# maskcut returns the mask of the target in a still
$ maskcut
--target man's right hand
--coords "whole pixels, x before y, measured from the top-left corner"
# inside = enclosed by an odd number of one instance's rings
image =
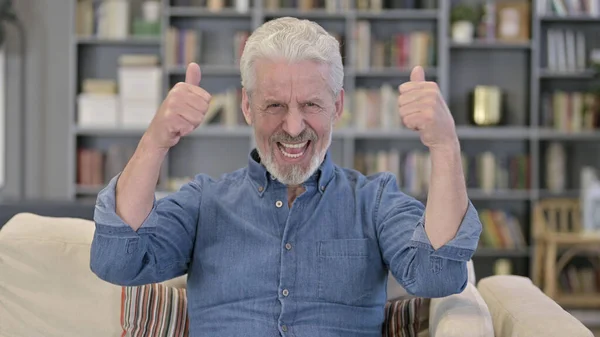
[[[167,150],[178,143],[181,137],[185,136],[193,131],[201,124],[208,109],[211,96],[208,92],[199,86],[201,78],[201,71],[199,65],[195,63],[190,63],[186,70],[185,82],[179,82],[170,90],[150,124],[145,133],[144,138],[147,144],[158,149]]]

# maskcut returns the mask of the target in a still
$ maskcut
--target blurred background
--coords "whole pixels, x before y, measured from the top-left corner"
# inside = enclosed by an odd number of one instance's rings
[[[474,260],[478,278],[496,274],[526,275],[565,308],[579,312],[590,325],[598,324],[600,304],[600,174],[600,0],[378,0],[0,0],[0,226],[17,212],[27,211],[47,215],[92,218],[96,194],[126,163],[166,92],[177,82],[183,80],[187,63],[198,62],[202,69],[202,86],[214,96],[204,125],[173,148],[163,166],[156,197],[166,196],[201,171],[216,177],[245,165],[249,150],[254,146],[252,132],[243,121],[240,109],[240,81],[238,63],[246,39],[254,28],[275,17],[292,16],[314,20],[339,39],[345,67],[346,116],[335,128],[331,151],[336,164],[369,174],[385,170],[395,173],[403,191],[426,202],[429,174],[429,157],[417,134],[405,129],[396,115],[396,86],[408,80],[412,66],[424,66],[428,80],[437,81],[457,123],[470,197],[480,213],[484,231]]]

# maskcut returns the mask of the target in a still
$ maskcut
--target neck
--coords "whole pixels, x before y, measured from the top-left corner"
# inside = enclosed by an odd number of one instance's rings
[[[301,185],[288,185],[288,207],[291,207],[295,199],[305,191],[305,188]]]

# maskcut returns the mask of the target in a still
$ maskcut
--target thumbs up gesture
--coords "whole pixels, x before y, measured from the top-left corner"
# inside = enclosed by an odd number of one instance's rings
[[[154,147],[161,149],[168,149],[175,145],[179,142],[180,138],[190,133],[201,124],[208,109],[211,98],[210,94],[199,86],[201,78],[201,71],[199,66],[195,63],[189,63],[186,71],[185,82],[179,82],[170,90],[150,124],[144,135],[144,140]]]
[[[419,132],[422,143],[432,150],[438,148],[444,148],[457,145],[458,141],[453,118],[445,102],[438,86],[435,82],[426,81],[423,67],[417,66],[412,69],[409,82],[404,83],[399,86],[399,95],[398,100],[399,112],[402,122],[406,127]]]

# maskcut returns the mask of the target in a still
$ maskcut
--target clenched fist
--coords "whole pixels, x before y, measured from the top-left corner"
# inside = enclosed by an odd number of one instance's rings
[[[201,124],[208,109],[211,98],[210,94],[199,86],[201,78],[201,71],[199,66],[195,63],[190,63],[186,71],[185,82],[179,82],[172,88],[158,110],[145,133],[144,138],[148,142],[154,147],[167,150],[178,143],[180,138],[190,133]]]
[[[418,66],[412,70],[410,77],[410,81],[399,86],[399,95],[398,99],[399,113],[403,123],[406,127],[419,132],[422,143],[430,149],[443,148],[456,145],[458,141],[456,133],[454,120],[444,100],[437,83],[433,82],[425,81],[424,71],[422,67]]]

